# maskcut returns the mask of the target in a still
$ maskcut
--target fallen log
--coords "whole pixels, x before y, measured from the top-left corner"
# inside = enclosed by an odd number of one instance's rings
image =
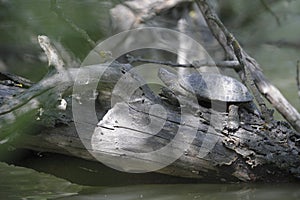
[[[288,181],[296,179],[300,174],[300,143],[300,134],[294,131],[284,122],[272,120],[272,126],[265,126],[264,120],[244,109],[239,110],[241,124],[238,130],[232,131],[215,126],[210,122],[213,116],[218,116],[224,124],[227,119],[227,113],[219,113],[209,107],[199,105],[197,112],[188,98],[184,99],[190,106],[182,117],[182,109],[162,96],[154,96],[146,86],[138,89],[128,102],[118,102],[110,107],[111,97],[111,90],[121,76],[127,73],[136,80],[141,81],[137,76],[124,71],[130,69],[129,65],[115,63],[110,67],[98,65],[79,69],[69,69],[62,73],[47,76],[42,80],[27,89],[17,90],[13,87],[1,86],[4,90],[13,92],[0,94],[10,96],[10,103],[2,103],[0,110],[1,123],[1,140],[9,142],[19,148],[25,148],[43,152],[53,152],[96,161],[102,161],[109,166],[124,171],[137,173],[139,169],[150,170],[156,167],[158,172],[176,176],[202,179],[208,181],[244,181],[248,182],[261,181]],[[79,70],[100,70],[106,68],[104,78],[99,80],[99,95],[96,99],[90,98],[88,89],[81,90],[82,94],[70,93],[75,77]],[[80,102],[91,103],[96,101],[96,111],[99,121],[91,125],[88,119],[79,127],[86,127],[88,133],[83,137],[78,134],[78,121],[74,120],[72,111],[72,99],[75,95],[81,97]],[[162,117],[165,113],[151,112],[154,105],[161,105],[165,109],[166,118]],[[67,105],[65,110],[58,107],[61,99],[65,99]],[[170,144],[174,145],[167,151],[158,151]],[[88,73],[90,80],[96,79],[93,73]],[[154,151],[158,152],[152,157],[147,155]],[[149,123],[158,126],[149,128]],[[26,119],[26,126],[21,120]],[[30,130],[29,125],[36,128]],[[178,151],[180,156],[176,158]]]

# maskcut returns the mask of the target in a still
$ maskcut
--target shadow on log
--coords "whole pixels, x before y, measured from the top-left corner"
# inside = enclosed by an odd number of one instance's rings
[[[95,161],[100,160],[114,168],[129,172],[136,172],[140,169],[149,170],[157,168],[157,172],[182,177],[195,178],[210,181],[268,181],[288,181],[296,179],[300,175],[299,134],[295,132],[284,122],[272,121],[272,126],[267,127],[262,119],[244,109],[240,109],[240,127],[234,131],[213,126],[210,122],[212,116],[219,115],[225,124],[227,117],[227,112],[220,113],[210,108],[199,105],[196,113],[192,106],[182,115],[182,109],[164,98],[154,95],[147,86],[138,89],[128,102],[118,102],[110,107],[112,88],[120,77],[127,73],[137,81],[142,81],[136,75],[126,71],[130,69],[129,65],[115,63],[106,69],[104,78],[99,81],[99,85],[103,85],[96,99],[91,99],[89,95],[93,92],[85,88],[81,94],[70,93],[74,83],[70,80],[66,81],[70,75],[73,81],[78,70],[100,70],[105,66],[97,65],[79,69],[70,69],[64,73],[52,75],[35,84],[28,89],[18,89],[13,86],[1,85],[1,99],[9,99],[9,104],[5,100],[0,109],[1,123],[1,137],[2,143],[9,142],[15,146],[45,152],[53,152]],[[80,96],[80,102],[96,102],[95,107],[99,121],[93,124],[82,122],[81,127],[88,127],[84,136],[78,134],[74,122],[72,110],[72,98]],[[62,98],[66,100],[67,106],[64,111],[58,107]],[[40,129],[24,128],[29,124]],[[96,73],[90,73],[90,81],[97,78],[92,76]],[[13,135],[20,137],[22,141],[15,140]],[[116,93],[112,93],[117,98],[122,98]],[[158,105],[163,107],[165,111],[161,111]],[[154,156],[149,156],[151,152],[156,152]],[[26,122],[22,122],[22,118],[26,118]],[[93,133],[89,127],[93,127]],[[169,149],[163,149],[169,145]],[[159,166],[165,166],[161,170]],[[154,112],[150,110],[158,109]]]

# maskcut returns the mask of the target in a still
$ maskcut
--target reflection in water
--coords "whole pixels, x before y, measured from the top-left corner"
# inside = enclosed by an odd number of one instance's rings
[[[10,166],[0,162],[0,199],[60,199],[99,199],[127,200],[140,199],[171,200],[199,199],[203,200],[210,199],[218,200],[247,199],[277,200],[285,199],[287,200],[300,199],[300,195],[299,184],[279,184],[277,185],[265,184],[205,184],[201,183],[197,184],[159,184],[137,185],[130,185],[116,186],[117,184],[109,186],[81,186],[59,178],[29,169],[21,167]],[[112,175],[109,179],[114,179]]]
[[[123,200],[144,199],[167,200],[186,200],[198,199],[205,200],[212,199],[217,200],[250,199],[259,199],[266,200],[270,199],[275,200],[284,199],[288,200],[299,199],[300,197],[299,185],[275,185],[277,186],[266,185],[233,184],[186,184],[184,185],[180,184],[178,185],[152,185],[134,186],[103,188],[96,188],[96,187],[81,191],[79,195],[65,198],[62,199],[95,199],[100,200],[104,199]]]
[[[42,173],[39,173],[31,169],[9,165],[5,163],[0,162],[0,199],[44,199],[55,198],[73,195],[77,194],[83,187],[71,183],[62,179],[57,178],[53,176]]]

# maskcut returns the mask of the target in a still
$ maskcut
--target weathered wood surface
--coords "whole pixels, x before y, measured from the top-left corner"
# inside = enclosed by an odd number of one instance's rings
[[[146,87],[137,90],[129,102],[118,102],[110,108],[111,97],[109,93],[119,78],[124,75],[124,69],[129,70],[130,66],[116,63],[106,70],[104,78],[99,81],[105,87],[101,87],[100,94],[106,92],[107,95],[102,95],[97,99],[96,108],[99,120],[98,124],[91,124],[95,129],[94,134],[88,134],[83,138],[77,134],[72,114],[71,103],[71,95],[82,95],[70,93],[73,82],[68,77],[74,77],[78,69],[70,69],[64,74],[56,74],[48,77],[24,91],[15,91],[17,95],[10,98],[9,104],[5,103],[0,107],[1,131],[1,140],[4,141],[6,134],[9,139],[12,134],[16,135],[20,140],[15,139],[11,141],[15,146],[45,152],[52,152],[74,156],[85,159],[95,160],[104,156],[125,163],[122,170],[134,171],[136,163],[143,163],[147,167],[158,161],[150,157],[139,157],[138,154],[161,149],[171,142],[175,144],[173,151],[183,151],[181,157],[171,164],[157,172],[183,177],[201,178],[205,180],[226,181],[288,181],[300,176],[300,135],[289,128],[286,123],[273,121],[271,126],[266,127],[263,120],[243,109],[240,110],[241,126],[237,131],[229,131],[211,123],[212,116],[217,116],[226,124],[227,113],[219,113],[211,109],[196,105],[187,99],[181,98],[189,103],[184,118],[196,123],[182,123],[182,109],[162,98],[150,94]],[[157,104],[162,105],[166,110],[166,119],[162,117],[165,113],[149,112]],[[68,101],[67,110],[59,110],[57,106],[61,97]],[[172,154],[161,153],[162,161],[172,159]],[[176,137],[179,126],[184,127],[181,137]],[[26,116],[27,127],[19,121]],[[11,93],[0,93],[7,98]],[[101,70],[101,65],[91,66]],[[190,130],[196,130],[195,135],[192,134]],[[4,87],[7,91],[14,91],[9,88]],[[158,127],[149,127],[149,123],[154,125]],[[38,88],[43,88],[43,92],[39,92]],[[43,108],[43,113],[39,112],[39,108]],[[82,144],[90,144],[90,147],[86,147]],[[86,101],[96,101],[90,98]],[[195,113],[195,106],[199,109]],[[90,73],[92,79],[94,73]],[[91,123],[85,126],[90,127]],[[83,93],[87,92],[86,88]]]

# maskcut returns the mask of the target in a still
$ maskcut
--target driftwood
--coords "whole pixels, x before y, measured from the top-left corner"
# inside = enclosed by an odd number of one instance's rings
[[[300,69],[299,71],[300,65],[300,60],[299,62],[298,60],[297,64],[296,68],[297,66],[296,71],[296,80],[298,91],[298,95],[300,98],[300,74],[299,76],[300,72]]]
[[[51,51],[50,44],[46,44],[45,50],[52,67],[44,78],[36,84],[31,84],[23,88],[18,78],[14,79],[7,76],[1,77],[1,80],[10,80],[14,84],[0,83],[0,133],[1,144],[9,144],[19,148],[25,148],[43,152],[51,152],[68,155],[95,161],[102,161],[111,167],[130,172],[156,171],[162,173],[182,177],[187,177],[209,181],[228,182],[237,181],[254,182],[289,181],[299,179],[300,175],[300,134],[294,131],[286,122],[276,121],[272,119],[266,123],[264,119],[244,109],[239,109],[240,121],[240,127],[236,130],[228,130],[221,125],[227,122],[227,113],[212,109],[210,105],[200,105],[184,95],[179,100],[184,103],[185,107],[180,107],[177,102],[172,102],[167,98],[170,94],[164,89],[160,90],[160,96],[154,94],[146,85],[140,84],[144,81],[133,71],[131,65],[114,62],[110,66],[106,64],[90,65],[79,69],[75,68],[64,69],[60,59],[55,52]],[[117,83],[128,87],[137,83],[144,86],[139,87],[131,94],[129,99],[124,99],[123,93],[128,88],[122,87],[115,91]],[[84,105],[91,105],[96,114],[97,120],[92,119],[86,112]],[[235,53],[229,46],[226,52],[230,52],[233,58]],[[253,59],[249,57],[243,52],[248,62],[254,63]],[[201,1],[199,6],[206,10],[205,1]],[[81,112],[79,117],[74,111],[75,106]],[[171,147],[165,151],[159,151],[171,143]],[[254,79],[257,83],[259,79],[253,74]],[[97,88],[88,87],[96,83]],[[99,80],[98,73],[104,73]],[[119,82],[126,76],[125,82]],[[231,61],[236,66],[237,61]]]
[[[206,180],[233,181],[287,181],[300,175],[299,143],[300,135],[291,130],[285,122],[272,121],[273,126],[267,130],[264,125],[264,121],[256,116],[242,109],[240,114],[241,118],[241,127],[236,131],[221,130],[217,127],[211,127],[210,123],[211,115],[217,112],[200,106],[196,115],[192,107],[185,118],[199,121],[199,124],[190,124],[182,125],[180,109],[169,102],[149,94],[147,89],[139,91],[132,98],[130,102],[117,103],[107,112],[108,107],[102,105],[109,105],[110,101],[109,95],[98,99],[97,113],[101,124],[92,124],[96,128],[95,135],[88,135],[84,138],[78,136],[72,116],[71,103],[71,96],[68,95],[68,90],[73,86],[73,81],[66,81],[70,76],[74,79],[78,69],[69,69],[68,71],[48,77],[25,91],[16,91],[11,94],[1,93],[2,96],[17,96],[10,99],[10,104],[2,104],[1,111],[1,137],[6,132],[13,131],[21,137],[21,142],[11,141],[15,146],[45,152],[54,152],[78,157],[91,160],[96,160],[95,156],[108,155],[120,162],[137,163],[136,153],[146,152],[161,148],[173,140],[178,146],[173,148],[182,150],[181,146],[187,147],[180,158],[168,166],[159,170],[159,172],[182,177],[202,178]],[[149,122],[149,108],[156,103],[163,105],[169,113],[162,130],[157,133],[148,132],[145,128]],[[100,80],[106,87],[102,88],[101,92],[109,92],[119,78],[124,75],[124,69],[128,70],[131,66],[115,63],[105,71],[107,79]],[[194,135],[184,132],[185,141],[192,141],[187,144],[182,140],[175,137],[179,126],[184,126],[188,130],[197,130],[195,138],[188,139]],[[25,116],[28,121],[33,122],[38,129],[26,129],[28,134],[24,135],[24,126],[18,126],[19,119]],[[61,110],[57,107],[60,94],[68,101],[67,110]],[[160,125],[163,119],[159,116],[151,115],[152,120]],[[144,164],[154,162],[151,158],[144,157],[140,162]],[[101,70],[101,65],[88,67],[83,70]],[[83,144],[89,143],[93,146],[89,150],[95,155],[93,157]],[[12,87],[3,86],[4,91],[14,91]],[[134,170],[134,166],[124,166],[127,171]],[[129,109],[129,115],[122,115],[124,109]],[[226,119],[226,113],[218,113],[222,118]],[[90,127],[89,121],[85,127]],[[124,154],[125,149],[130,154]],[[140,93],[146,94],[141,98]],[[201,152],[207,153],[204,157]],[[91,102],[96,100],[88,98]]]

